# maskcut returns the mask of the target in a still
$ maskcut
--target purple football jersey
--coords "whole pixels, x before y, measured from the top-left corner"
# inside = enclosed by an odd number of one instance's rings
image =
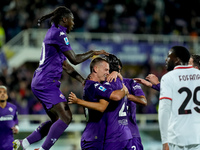
[[[87,122],[86,126],[82,135],[81,141],[99,141],[103,142],[104,141],[105,133],[105,114],[98,111],[86,108],[85,109],[85,113]],[[87,101],[94,102],[99,102],[100,99],[104,99],[109,100],[109,98],[112,92],[112,90],[108,89],[106,89],[103,85],[98,82],[93,81],[89,80],[86,80],[86,83],[84,88],[83,99]]]
[[[66,60],[66,56],[62,53],[65,51],[73,50],[72,49],[66,34],[66,30],[67,30],[65,27],[58,25],[59,27],[58,28],[53,24],[51,28],[47,31],[46,35],[42,44],[42,49],[40,61],[39,66],[35,72],[32,81],[32,87],[36,89],[42,89],[50,83],[57,81],[55,80],[60,80],[62,73],[63,70],[62,65],[64,60]]]
[[[105,113],[106,117],[106,130],[105,143],[110,142],[124,141],[132,138],[132,136],[130,130],[128,126],[127,113],[127,99],[126,97],[118,101],[110,101],[109,105]],[[118,90],[122,88],[123,87],[122,82],[118,77],[115,83],[114,81],[110,83],[106,82],[103,84],[107,89],[111,88],[113,90]]]
[[[13,143],[12,143],[14,140],[13,133],[11,128],[18,124],[17,114],[17,110],[16,106],[8,102],[5,108],[1,108],[0,106],[0,149],[3,150],[13,150]]]
[[[65,55],[62,53],[66,51],[72,50],[72,49],[69,43],[66,33],[67,28],[66,28],[62,26],[58,25],[58,28],[53,24],[51,28],[47,31],[46,35],[42,44],[42,49],[39,67],[36,70],[33,76],[31,87],[34,94],[42,103],[48,109],[49,109],[54,105],[61,102],[66,102],[67,100],[59,89],[60,85],[60,81],[63,69],[62,67],[63,63],[66,59]]]
[[[136,104],[133,102],[128,100],[127,104],[128,106],[128,125],[131,131],[133,137],[140,137],[139,131],[136,121]],[[130,94],[137,96],[144,96],[144,93],[141,87],[137,82],[132,79],[124,78],[123,81],[125,85],[128,89]]]

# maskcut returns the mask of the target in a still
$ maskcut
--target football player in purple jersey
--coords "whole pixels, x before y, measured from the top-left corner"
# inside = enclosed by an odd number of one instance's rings
[[[110,101],[110,102],[105,112],[106,120],[106,131],[104,145],[104,150],[109,150],[124,149],[131,150],[132,144],[132,140],[131,142],[132,136],[130,128],[129,130],[128,122],[127,109],[128,103],[127,96],[125,97],[119,101]],[[115,72],[118,74],[119,70],[119,62],[117,57],[111,54],[110,55],[105,57],[109,63],[110,67],[110,73]],[[105,87],[109,89],[110,88],[114,90],[119,89],[123,85],[122,78],[116,77],[117,78],[113,81],[104,83]]]
[[[107,76],[109,73],[109,66],[108,62],[104,59],[100,57],[95,59],[91,62],[90,66],[90,70],[91,72],[88,79],[86,81],[84,89],[84,93],[83,98],[85,100],[78,99],[74,93],[69,94],[69,103],[76,103],[85,107],[85,113],[87,121],[87,123],[82,135],[81,142],[81,148],[84,150],[102,150],[105,137],[106,125],[106,117],[104,113],[103,113],[107,107],[109,103],[109,100],[113,100],[118,101],[122,99],[127,93],[127,89],[125,87],[121,87],[121,89],[113,91],[112,89],[108,89],[103,85],[99,82],[105,81]]]
[[[123,82],[124,84],[127,88],[129,92],[129,93],[127,96],[128,99],[127,104],[127,112],[128,126],[131,131],[132,136],[131,143],[131,147],[127,147],[130,149],[144,150],[143,149],[143,147],[140,136],[139,131],[136,120],[136,104],[144,105],[145,106],[147,105],[147,101],[143,91],[139,84],[135,81],[132,79],[127,78],[123,78]],[[122,64],[120,60],[114,55],[109,54],[109,61],[111,65],[111,68],[115,68],[119,67],[119,72],[122,68]],[[119,73],[118,72],[117,75],[115,71],[111,73],[107,79],[108,81],[112,79],[109,77],[113,77],[112,78],[118,75],[119,77]],[[114,69],[112,70],[116,70],[118,69]],[[118,63],[118,67],[117,65]]]
[[[8,98],[7,89],[5,86],[1,85],[0,86],[0,149],[3,150],[13,150],[13,143],[12,143],[14,139],[13,134],[17,134],[19,131],[18,123],[17,112],[17,107],[14,105],[8,102],[7,101]]]
[[[39,150],[49,150],[55,143],[59,138],[62,133],[63,133],[70,123],[72,119],[72,115],[70,110],[66,99],[62,93],[59,89],[60,85],[60,81],[63,69],[71,76],[76,79],[82,83],[84,82],[83,77],[68,63],[66,59],[68,59],[71,63],[75,65],[80,63],[86,60],[95,55],[100,55],[102,54],[107,55],[108,53],[103,50],[97,51],[91,50],[85,53],[81,54],[75,54],[70,45],[70,43],[66,33],[68,33],[73,29],[74,23],[74,17],[71,11],[67,8],[63,6],[59,6],[52,12],[48,14],[41,17],[38,21],[39,26],[44,20],[51,18],[51,27],[47,32],[42,44],[42,49],[40,61],[39,66],[36,70],[33,76],[31,87],[33,93],[42,104],[51,120],[43,123],[30,135],[26,138],[22,140],[14,140],[14,146],[18,149],[21,145],[25,149],[31,144],[36,142],[42,139],[47,136],[44,142]]]
[[[89,104],[83,100],[77,98],[75,94],[71,93],[69,97],[69,101],[72,103],[76,103],[83,106],[103,112],[104,112],[105,111],[103,119],[105,120],[106,126],[105,135],[103,131],[101,132],[101,136],[105,136],[104,144],[103,150],[104,149],[130,149],[130,150],[135,148],[140,149],[142,150],[143,148],[140,137],[138,128],[136,124],[135,114],[129,114],[131,113],[135,113],[135,104],[131,105],[131,101],[133,101],[141,104],[146,105],[146,99],[140,87],[137,83],[132,80],[133,82],[127,83],[129,82],[128,78],[125,82],[130,87],[130,91],[135,95],[128,94],[129,99],[131,100],[129,106],[128,104],[130,113],[127,114],[127,109],[126,111],[128,101],[125,100],[115,101],[106,102],[105,100],[101,100],[100,102],[95,104],[96,103],[89,103]],[[108,60],[110,63],[111,71],[119,71],[119,60],[115,56],[109,55]],[[109,89],[112,85],[113,87],[111,88],[116,88],[120,87],[121,83],[120,79],[113,76],[116,76],[112,74],[110,76],[115,78],[116,80],[110,84],[108,81],[105,85],[104,83],[104,88]],[[131,83],[135,83],[134,87],[134,91],[130,86],[134,85]],[[131,119],[127,121],[127,117]],[[109,81],[112,81],[109,76]],[[130,131],[129,126],[131,126],[131,130]],[[107,107],[106,112],[105,110]]]

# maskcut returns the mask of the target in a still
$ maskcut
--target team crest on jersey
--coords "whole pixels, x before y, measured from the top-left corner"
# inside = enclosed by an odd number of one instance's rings
[[[60,36],[65,35],[65,33],[64,32],[60,32]]]
[[[61,93],[59,97],[62,97],[60,98],[64,99],[64,95],[62,94]]]
[[[69,41],[67,37],[65,37],[64,40],[67,46],[68,44],[69,46]]]
[[[11,107],[8,108],[10,112],[13,112],[13,108]]]
[[[106,91],[106,88],[102,86],[101,87],[100,85],[98,89],[104,92]]]

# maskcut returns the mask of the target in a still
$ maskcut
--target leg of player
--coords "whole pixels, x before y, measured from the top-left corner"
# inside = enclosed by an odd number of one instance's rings
[[[48,115],[51,119],[53,121],[48,121],[42,124],[31,134],[26,138],[22,140],[15,140],[13,143],[14,150],[18,150],[20,147],[24,150],[28,148],[30,144],[34,143],[42,139],[47,135],[46,139],[43,144],[42,147],[40,147],[41,150],[45,149],[46,150],[50,149],[50,147],[52,147],[60,136],[65,130],[68,126],[72,119],[72,115],[67,103],[68,102],[63,102],[56,104],[50,111],[46,110],[46,111]]]
[[[57,114],[59,118],[56,122],[54,122],[50,128],[50,129],[45,140],[43,144],[40,148],[39,150],[49,150],[55,143],[58,139],[68,126],[70,123],[72,119],[72,115],[68,105],[67,102],[60,102],[52,107],[51,112]]]
[[[56,122],[52,120],[56,120],[54,119],[51,120],[53,121],[47,121],[43,123],[32,133],[26,138],[22,140],[16,139],[13,143],[13,149],[16,150],[20,149],[20,148],[24,150],[28,148],[30,145],[31,144],[36,142],[42,139],[47,135],[52,124],[52,122]],[[52,116],[52,114],[50,118],[54,118]]]

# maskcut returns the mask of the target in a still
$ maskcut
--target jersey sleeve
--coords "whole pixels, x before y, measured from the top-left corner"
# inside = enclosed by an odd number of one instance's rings
[[[140,85],[140,84],[133,80],[132,81],[130,86],[131,88],[131,94],[132,94],[136,96],[145,96],[145,95]]]
[[[159,111],[158,115],[159,125],[161,137],[162,144],[168,143],[169,142],[168,139],[168,133],[169,121],[171,110],[171,101],[165,100],[161,100],[163,101],[159,101],[159,109],[158,113]]]
[[[60,41],[59,44],[60,50],[63,52],[67,51],[72,50],[71,46],[70,45],[69,40],[67,36],[61,36],[59,40]]]
[[[168,75],[170,74],[165,74],[161,79],[160,87],[161,85],[160,91],[160,95],[159,100],[165,99],[172,100],[172,93],[171,82],[172,80],[170,76]]]
[[[111,88],[108,86],[96,83],[95,86],[95,91],[97,95],[100,99],[104,99],[108,101],[109,101],[110,96],[113,91],[112,88]]]
[[[61,51],[63,52],[67,51],[72,50],[71,46],[70,45],[69,40],[66,34],[63,34],[65,33],[61,31],[58,36],[58,34],[56,34],[57,38],[57,42],[59,43],[57,43]]]
[[[156,84],[158,85],[152,85],[152,88],[158,91],[160,91],[160,83]]]
[[[66,34],[67,33],[65,33],[61,30],[56,30],[56,31],[52,33],[51,38],[49,38],[49,40],[45,41],[49,43],[47,44],[53,44],[58,45],[60,51],[63,52],[68,51],[73,49],[71,48],[69,40]]]

